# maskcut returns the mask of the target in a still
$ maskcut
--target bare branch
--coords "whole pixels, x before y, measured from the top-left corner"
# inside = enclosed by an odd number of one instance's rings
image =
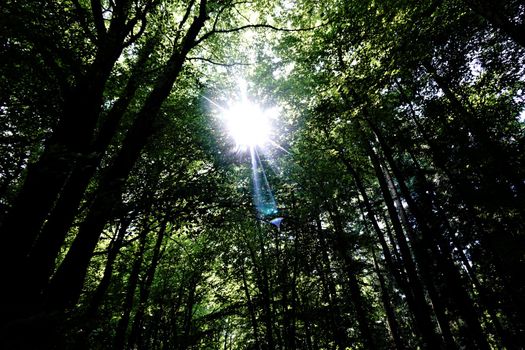
[[[210,64],[227,67],[242,66],[247,66],[252,65],[248,63],[236,62],[227,63],[223,62],[218,62],[208,58],[202,57],[189,57],[186,59],[190,61],[194,60],[198,60],[210,63]]]
[[[91,8],[94,21],[97,32],[97,36],[100,41],[106,34],[106,29],[104,23],[102,12],[102,6],[99,0],[91,0]]]
[[[270,29],[275,31],[286,32],[301,32],[314,30],[321,27],[326,24],[322,24],[317,26],[305,28],[284,28],[278,27],[268,24],[261,23],[259,24],[249,24],[234,28],[226,29],[214,29],[202,35],[203,36],[196,41],[196,45],[200,44],[203,41],[215,34],[220,34],[238,32],[247,29]]]
[[[195,2],[195,0],[191,0],[187,7],[184,15],[182,19],[179,24],[176,35],[173,41],[173,45],[175,46],[179,39],[180,35],[182,31],[182,28],[186,22],[189,17],[190,14]]]

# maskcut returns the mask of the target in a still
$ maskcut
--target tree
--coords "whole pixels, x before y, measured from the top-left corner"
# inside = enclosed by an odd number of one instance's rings
[[[234,349],[400,349],[519,348],[525,338],[523,259],[525,186],[523,180],[523,76],[522,3],[510,0],[497,7],[485,1],[340,1],[316,2],[123,0],[109,1],[66,0],[49,3],[36,0],[21,4],[9,0],[2,9],[0,76],[0,118],[4,121],[0,136],[0,225],[3,236],[0,342],[5,348]],[[236,149],[221,121],[235,97],[238,77],[247,79],[247,94],[264,108],[279,105],[279,123],[266,146],[251,146],[251,153]],[[251,176],[258,176],[277,204],[272,213],[261,211],[256,198],[258,183]]]

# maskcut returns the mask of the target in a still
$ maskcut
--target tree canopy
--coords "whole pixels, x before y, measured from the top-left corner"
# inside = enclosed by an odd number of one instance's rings
[[[453,0],[404,1],[218,0],[6,0],[0,9],[0,225],[1,241],[0,348],[10,349],[521,349],[525,343],[525,6],[523,1]]]

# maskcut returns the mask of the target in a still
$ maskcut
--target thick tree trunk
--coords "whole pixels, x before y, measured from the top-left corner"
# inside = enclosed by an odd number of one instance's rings
[[[0,228],[5,238],[3,243],[11,248],[0,256],[0,273],[10,288],[3,289],[0,305],[3,311],[0,323],[8,323],[14,319],[26,317],[37,312],[40,307],[38,293],[32,288],[23,288],[32,282],[32,276],[25,276],[26,259],[31,250],[44,222],[55,205],[56,201],[74,166],[85,157],[88,157],[90,143],[93,137],[100,114],[105,86],[113,67],[124,47],[124,41],[130,29],[126,24],[130,2],[123,2],[115,7],[116,15],[111,21],[108,31],[100,38],[93,62],[65,95],[61,117],[46,145],[42,154],[37,162],[28,166],[26,178],[9,213]],[[16,269],[6,268],[15,265]],[[2,301],[9,300],[7,304]]]
[[[206,21],[206,1],[202,0],[200,14],[195,18],[186,35],[179,51],[174,52],[166,64],[164,72],[149,95],[126,136],[121,149],[112,164],[103,175],[94,200],[84,221],[80,226],[79,231],[69,251],[52,280],[47,292],[47,307],[58,310],[65,309],[73,305],[79,298],[89,263],[102,231],[115,206],[119,201],[127,178],[146,143],[154,132],[154,122],[163,102],[168,96],[181,70],[187,54],[195,44],[196,37]]]
[[[68,179],[54,208],[47,220],[30,254],[27,269],[28,279],[32,283],[23,289],[32,291],[36,296],[44,289],[54,269],[54,263],[77,213],[85,191],[93,177],[111,140],[116,133],[120,122],[136,91],[141,80],[141,76],[144,72],[144,66],[155,46],[155,40],[151,39],[145,46],[140,54],[132,74],[121,96],[115,103],[107,115],[99,133],[91,148],[91,156],[77,165]]]
[[[20,262],[30,251],[44,221],[52,209],[57,198],[74,165],[80,157],[85,156],[94,133],[102,105],[104,88],[111,71],[123,48],[123,41],[127,35],[124,31],[125,17],[112,22],[112,28],[101,42],[93,62],[86,72],[78,81],[65,98],[62,115],[39,160],[28,167],[27,175],[23,185],[8,215],[2,224],[1,230],[8,241],[4,243],[11,247],[9,254],[3,254],[2,258],[9,259],[11,264]]]

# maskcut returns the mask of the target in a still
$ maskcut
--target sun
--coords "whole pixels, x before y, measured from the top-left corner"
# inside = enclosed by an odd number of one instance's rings
[[[242,152],[254,150],[257,148],[264,148],[269,144],[284,150],[272,138],[274,135],[273,125],[279,117],[280,113],[280,107],[275,107],[263,108],[258,104],[254,102],[247,92],[247,82],[240,78],[237,82],[239,93],[234,96],[224,105],[216,102],[209,98],[203,95],[206,100],[216,107],[218,112],[216,115],[220,121],[229,137],[234,141],[236,150]]]
[[[258,105],[245,98],[241,100],[230,104],[229,108],[225,109],[222,113],[223,117],[226,122],[226,126],[228,133],[233,139],[237,147],[241,149],[252,148],[257,146],[262,147],[268,142],[271,131],[271,114],[264,110]]]

